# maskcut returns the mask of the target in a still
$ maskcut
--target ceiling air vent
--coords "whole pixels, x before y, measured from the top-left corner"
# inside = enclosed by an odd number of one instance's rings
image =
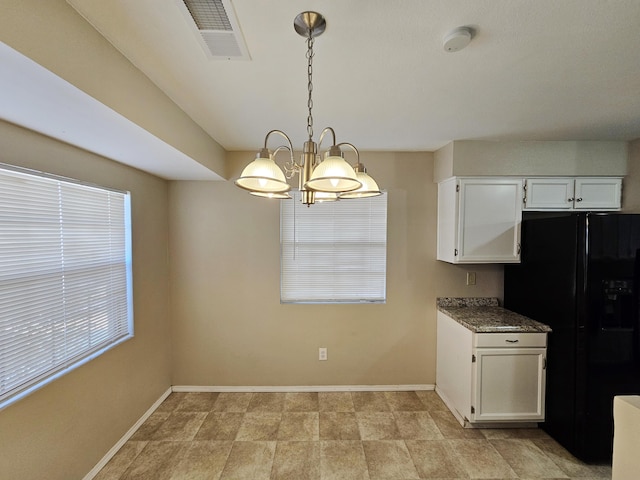
[[[249,60],[250,58],[243,38],[230,0],[179,0],[178,2],[182,7],[183,12],[193,23],[198,32],[198,38],[204,50],[211,59],[234,60]]]

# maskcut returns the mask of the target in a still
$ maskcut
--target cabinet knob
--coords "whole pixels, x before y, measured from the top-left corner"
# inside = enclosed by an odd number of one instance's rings
[[[580,202],[584,199],[580,198],[577,198],[576,201],[578,202]]]
[[[506,339],[505,341],[508,343],[517,343],[520,341],[517,339],[514,340],[510,339]]]
[[[568,202],[573,202],[574,200],[574,198],[568,198]]]

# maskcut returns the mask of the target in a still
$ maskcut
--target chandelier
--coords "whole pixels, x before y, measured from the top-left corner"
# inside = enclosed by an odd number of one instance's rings
[[[328,127],[322,131],[317,144],[313,140],[312,94],[313,88],[312,78],[313,72],[313,50],[314,38],[322,34],[326,27],[326,21],[322,15],[316,12],[306,11],[298,15],[294,21],[294,28],[299,35],[306,37],[307,41],[308,110],[307,125],[308,140],[304,144],[300,164],[294,161],[291,139],[282,130],[271,130],[265,137],[264,146],[257,154],[255,160],[245,167],[235,184],[256,196],[280,199],[288,199],[292,197],[288,193],[291,188],[287,180],[299,174],[299,188],[302,203],[308,206],[316,202],[368,197],[380,195],[381,191],[375,181],[367,174],[364,166],[360,161],[358,149],[349,142],[336,143],[334,128]],[[269,138],[274,134],[283,137],[287,143],[278,147],[272,152],[267,146]],[[327,134],[331,135],[332,143],[322,161],[318,152],[323,140]],[[356,164],[352,167],[345,159],[341,147],[348,147],[356,153]],[[276,155],[282,151],[289,151],[289,158],[284,165],[284,172],[275,162]]]

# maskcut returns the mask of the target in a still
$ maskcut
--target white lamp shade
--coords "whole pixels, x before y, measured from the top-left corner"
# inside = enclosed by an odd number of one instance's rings
[[[359,189],[344,193],[340,195],[340,198],[349,199],[370,197],[380,195],[382,194],[377,184],[374,179],[365,172],[356,172],[356,176],[358,180],[363,184]]]
[[[362,184],[357,180],[356,173],[350,165],[341,156],[330,156],[316,166],[312,173],[310,180],[306,182],[305,187],[315,191],[332,192],[340,193],[358,189]]]
[[[236,185],[251,192],[268,193],[279,193],[288,191],[291,187],[287,182],[284,174],[271,157],[267,158],[257,158],[246,167],[242,172],[241,176],[235,182]]]
[[[276,199],[292,199],[291,195],[285,192],[283,193],[276,192],[276,193],[271,192],[265,193],[267,192],[262,192],[250,191],[249,193],[252,195],[260,197]]]

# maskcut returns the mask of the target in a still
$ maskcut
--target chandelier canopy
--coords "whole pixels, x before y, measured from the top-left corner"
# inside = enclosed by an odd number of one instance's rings
[[[364,165],[360,161],[358,149],[349,142],[336,143],[335,131],[330,127],[325,128],[321,133],[318,143],[313,141],[312,93],[313,51],[314,38],[322,34],[326,27],[326,21],[322,15],[316,12],[308,11],[299,14],[294,21],[294,28],[299,35],[307,38],[307,66],[308,76],[307,127],[308,139],[304,144],[300,164],[294,161],[291,139],[282,130],[272,130],[266,135],[263,148],[257,153],[255,160],[245,167],[235,184],[256,196],[281,199],[292,198],[287,192],[292,188],[287,181],[295,175],[299,175],[299,186],[302,204],[310,205],[316,202],[368,197],[382,194],[377,184],[367,173]],[[286,144],[277,147],[273,153],[267,147],[268,141],[273,133],[285,138]],[[346,162],[341,147],[348,147],[356,153],[356,163],[354,168]],[[331,134],[332,144],[321,160],[318,150],[327,133]],[[284,165],[284,172],[275,162],[276,155],[283,150],[289,151],[289,159]]]

